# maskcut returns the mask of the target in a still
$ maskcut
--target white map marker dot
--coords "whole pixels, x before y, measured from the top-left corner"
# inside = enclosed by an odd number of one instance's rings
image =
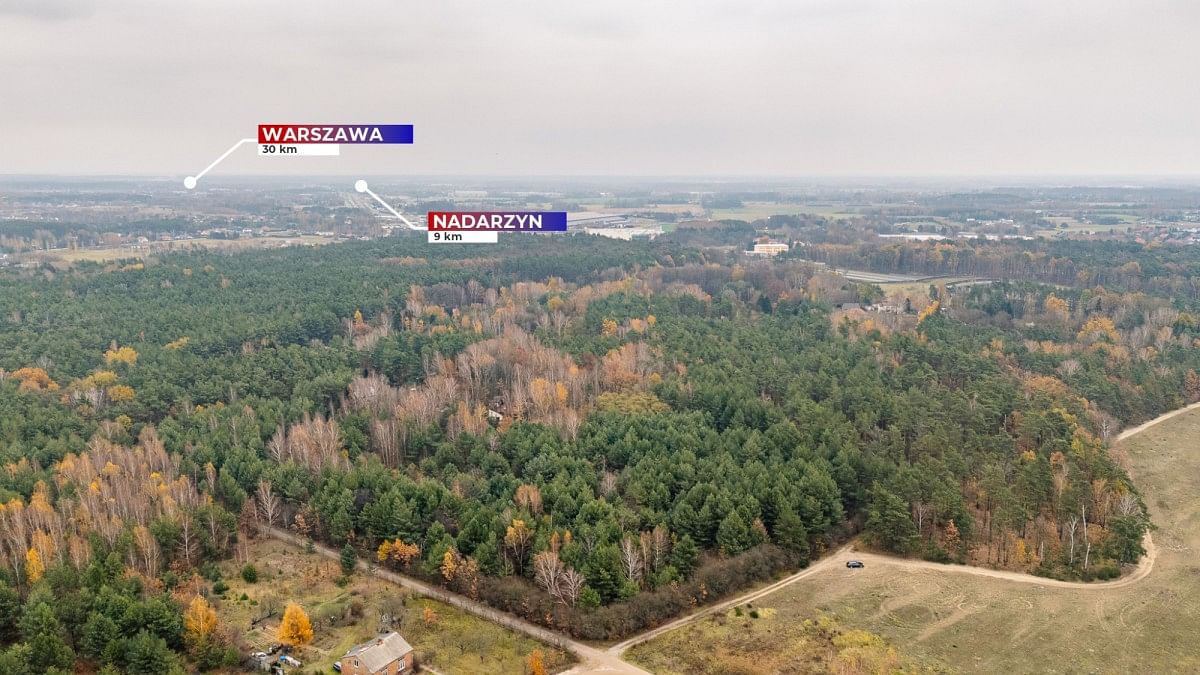
[[[368,191],[368,183],[364,180],[360,179],[355,182],[355,188],[357,192],[362,193]]]
[[[197,178],[193,176],[189,176],[184,179],[183,184],[186,189],[190,190],[195,188],[197,184]]]

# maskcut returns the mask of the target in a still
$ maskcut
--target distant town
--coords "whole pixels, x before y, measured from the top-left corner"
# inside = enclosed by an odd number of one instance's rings
[[[795,226],[817,222],[842,224],[880,239],[938,242],[956,239],[1015,240],[1087,238],[1188,245],[1200,242],[1200,212],[1194,209],[1195,189],[1167,187],[1049,187],[993,188],[972,191],[930,188],[910,191],[784,186],[747,183],[662,183],[651,185],[558,180],[552,188],[519,185],[510,180],[466,189],[441,182],[378,182],[380,196],[421,225],[428,210],[567,210],[570,232],[625,240],[654,239],[681,230],[726,232],[733,222],[754,227],[742,242],[723,241],[750,256],[774,256],[793,252],[809,243],[794,236]],[[304,246],[385,237],[403,225],[370,198],[335,180],[294,184],[285,179],[227,179],[190,193],[173,181],[122,179],[66,179],[35,183],[13,177],[0,182],[0,266],[36,266],[46,262],[111,261],[197,247],[230,249]]]

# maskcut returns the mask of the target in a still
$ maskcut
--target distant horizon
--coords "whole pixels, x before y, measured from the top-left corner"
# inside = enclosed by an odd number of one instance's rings
[[[504,182],[527,181],[706,182],[737,183],[767,182],[772,183],[812,183],[835,186],[847,184],[878,183],[880,188],[895,184],[971,183],[983,187],[1018,186],[1022,183],[1038,187],[1108,187],[1121,188],[1187,186],[1200,187],[1200,173],[1156,174],[1117,173],[1071,174],[1042,173],[952,174],[750,174],[605,174],[571,173],[557,174],[432,173],[416,174],[362,173],[330,174],[214,173],[204,178],[203,185],[252,181],[294,182],[301,181],[341,182],[362,179],[393,181],[489,181]],[[127,181],[179,183],[181,189],[184,175],[162,175],[147,173],[0,173],[0,181]]]

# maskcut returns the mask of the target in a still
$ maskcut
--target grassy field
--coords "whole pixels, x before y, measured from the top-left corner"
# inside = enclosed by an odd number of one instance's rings
[[[629,212],[646,213],[650,212],[673,213],[683,217],[688,213],[697,218],[705,218],[704,213],[709,212],[709,218],[714,220],[731,219],[750,221],[766,218],[773,215],[788,215],[811,214],[834,219],[855,217],[856,213],[846,210],[845,206],[826,204],[805,204],[770,202],[746,202],[740,207],[708,210],[699,204],[663,204],[634,208],[613,207],[600,204],[581,204],[580,209],[602,213],[624,214]]]
[[[1050,230],[1041,230],[1037,233],[1044,236],[1051,236],[1055,234],[1065,232],[1069,234],[1077,234],[1083,232],[1105,233],[1115,231],[1124,232],[1129,226],[1136,226],[1139,217],[1133,215],[1118,213],[1097,213],[1096,217],[1104,216],[1120,218],[1122,222],[1118,224],[1101,224],[1081,221],[1069,216],[1047,216],[1046,220],[1055,224],[1056,229]],[[1062,228],[1065,223],[1066,227]]]
[[[1194,556],[1200,542],[1200,410],[1174,417],[1125,441],[1117,451],[1126,457],[1158,528],[1154,533],[1159,556],[1150,575],[1128,587],[1067,589],[931,570],[906,570],[890,564],[874,564],[858,571],[832,568],[758,600],[779,631],[753,643],[747,656],[752,672],[806,672],[775,667],[775,658],[794,639],[788,627],[821,615],[834,616],[841,625],[877,633],[918,666],[961,672],[998,673],[1200,673],[1200,650],[1194,639],[1200,632],[1200,564]],[[675,630],[629,653],[650,667],[663,655],[679,651]],[[690,649],[702,657],[716,658],[746,636],[727,631],[693,643]]]
[[[176,251],[185,251],[195,247],[212,249],[239,250],[250,248],[267,248],[291,245],[319,245],[333,242],[334,238],[311,235],[302,235],[291,237],[267,237],[223,240],[217,239],[196,239],[167,242],[152,242],[139,249],[123,246],[103,248],[58,249],[35,254],[44,259],[66,262],[88,261],[103,262],[126,259],[142,259],[149,256]]]
[[[703,619],[671,632],[651,642],[633,647],[624,655],[625,659],[659,675],[682,675],[694,673],[754,674],[761,673],[888,673],[924,672],[917,666],[907,662],[879,636],[865,631],[846,628],[830,617],[822,616],[812,619],[798,618],[772,607],[745,605]],[[763,649],[764,645],[771,645],[769,652]]]
[[[749,221],[766,218],[773,215],[788,215],[813,214],[835,219],[852,217],[856,214],[841,211],[839,207],[824,205],[814,205],[768,202],[745,202],[742,207],[725,209],[713,209],[711,218],[715,220],[728,219],[737,219]]]
[[[223,599],[214,603],[223,624],[233,629],[254,651],[275,644],[280,612],[256,624],[263,602],[274,595],[280,603],[295,601],[303,607],[314,624],[314,642],[297,655],[304,663],[304,672],[332,672],[332,664],[350,647],[373,637],[379,626],[380,609],[389,603],[404,602],[399,631],[416,650],[419,660],[446,674],[525,673],[525,657],[537,648],[543,651],[548,672],[556,672],[570,665],[569,655],[445,604],[416,596],[390,583],[359,573],[343,588],[335,583],[341,574],[338,562],[306,553],[274,540],[264,539],[253,543],[249,559],[258,571],[258,581],[250,585],[239,576],[241,566],[229,561],[222,568],[224,580],[230,586]],[[432,611],[431,622],[426,622],[426,607]]]

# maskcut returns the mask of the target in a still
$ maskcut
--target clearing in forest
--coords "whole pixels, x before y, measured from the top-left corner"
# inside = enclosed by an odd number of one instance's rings
[[[229,560],[221,566],[223,580],[229,587],[222,597],[212,599],[221,620],[246,642],[246,652],[261,651],[277,643],[277,630],[284,605],[289,602],[301,604],[313,624],[314,642],[295,655],[304,662],[304,672],[332,672],[332,666],[350,647],[374,637],[381,624],[381,612],[397,616],[392,625],[416,650],[417,660],[442,672],[459,674],[520,673],[526,670],[527,658],[534,650],[542,650],[546,672],[557,672],[572,663],[574,657],[440,602],[419,596],[393,584],[358,571],[341,587],[337,582],[342,575],[339,563],[314,553],[306,553],[277,540],[261,538],[250,545],[247,559],[257,572],[257,582],[248,584],[241,576],[242,565]],[[273,610],[268,618],[262,618],[269,608]]]

